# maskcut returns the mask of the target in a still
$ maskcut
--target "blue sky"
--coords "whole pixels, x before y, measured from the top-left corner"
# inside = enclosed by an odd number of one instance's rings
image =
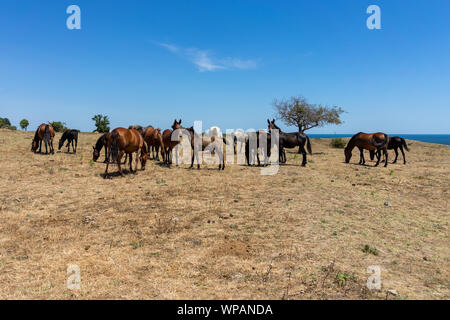
[[[94,1],[6,0],[0,2],[0,117],[8,117],[16,126],[22,118],[28,118],[32,131],[40,123],[50,121],[65,121],[69,127],[89,131],[94,129],[92,116],[98,113],[109,115],[112,128],[136,123],[168,128],[175,118],[182,118],[184,126],[190,126],[196,120],[202,120],[204,128],[215,125],[225,128],[266,128],[266,119],[274,116],[272,100],[303,94],[311,103],[341,106],[347,113],[343,115],[344,125],[310,130],[309,133],[344,133],[384,131],[390,133],[449,133],[450,105],[450,0],[418,1],[357,1],[353,0],[283,1],[246,0],[188,1]],[[76,3],[81,9],[82,30],[67,30],[66,25],[66,7]],[[370,30],[366,28],[367,8],[371,3],[381,7],[381,30]],[[296,130],[283,125],[284,130]]]

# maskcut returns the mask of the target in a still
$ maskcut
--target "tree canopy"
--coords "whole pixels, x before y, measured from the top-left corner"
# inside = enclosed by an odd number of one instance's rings
[[[29,121],[26,119],[22,119],[19,124],[20,126],[23,130],[27,130],[27,128],[29,125]]]
[[[95,121],[96,131],[98,131],[100,133],[105,133],[110,131],[110,127],[109,126],[110,123],[108,117],[109,116],[98,114],[91,119],[94,121]]]
[[[330,108],[326,106],[313,104],[309,104],[307,100],[302,96],[295,96],[288,99],[276,100],[272,103],[277,113],[277,118],[282,120],[287,126],[297,126],[299,131],[302,132],[317,127],[321,127],[327,124],[333,124],[338,125],[342,123],[340,116],[344,111],[344,110],[336,106]]]

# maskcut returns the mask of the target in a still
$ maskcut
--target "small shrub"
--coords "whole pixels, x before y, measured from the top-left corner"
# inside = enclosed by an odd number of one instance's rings
[[[332,147],[337,148],[344,148],[346,146],[346,142],[341,138],[333,138],[330,143]]]
[[[361,250],[365,253],[368,253],[372,254],[376,256],[378,256],[379,252],[375,247],[372,247],[368,245],[365,245],[363,249]]]

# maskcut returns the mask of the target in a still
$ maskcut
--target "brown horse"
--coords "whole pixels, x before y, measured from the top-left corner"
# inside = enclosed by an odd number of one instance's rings
[[[190,140],[192,151],[193,151],[190,168],[193,168],[194,158],[195,156],[197,159],[197,169],[200,169],[200,164],[201,162],[199,156],[199,152],[207,150],[217,152],[219,157],[219,165],[218,170],[224,170],[225,166],[225,161],[223,152],[223,148],[221,148],[219,144],[223,142],[227,145],[226,139],[222,137],[219,137],[215,135],[209,136],[203,136],[196,133],[195,134],[194,127],[186,128],[186,129],[190,135]]]
[[[387,160],[388,156],[387,149],[389,141],[389,138],[387,134],[379,132],[371,134],[360,132],[351,138],[347,145],[345,149],[345,162],[348,164],[352,156],[352,150],[356,147],[358,147],[360,151],[360,160],[359,164],[364,165],[365,161],[363,151],[365,149],[371,151],[375,151],[379,154],[383,149],[383,153],[386,158],[385,168],[388,164]],[[380,156],[377,162],[374,166],[378,166],[380,161]]]
[[[121,167],[121,158],[126,153],[129,157],[130,172],[136,173],[137,170],[139,157],[140,158],[142,170],[145,170],[145,166],[148,155],[142,135],[135,129],[115,128],[109,135],[107,144],[109,152],[108,153],[108,161],[107,163],[104,177],[108,177],[108,168],[110,163],[117,163],[118,165],[120,175],[124,176]],[[135,166],[136,170],[133,172],[132,165],[132,154],[136,152]]]
[[[172,134],[175,130],[180,129],[184,129],[180,126],[182,121],[181,118],[178,122],[175,118],[172,128],[173,130],[168,129],[164,130],[163,135],[162,133],[163,147],[164,152],[163,156],[163,160],[170,168],[171,161],[172,151],[175,146],[180,143],[180,136],[179,138],[180,133],[178,131],[178,137],[174,136],[172,141]]]
[[[152,155],[152,159],[154,160],[158,160],[159,162],[159,150],[161,150],[161,154],[164,160],[164,146],[162,134],[160,129],[156,127],[156,129],[151,126],[150,126],[148,127],[147,127],[144,133],[144,140],[147,144],[149,149],[148,151],[150,154],[150,149],[151,147]],[[155,157],[155,153],[156,151],[156,155]]]
[[[39,151],[37,152],[41,153],[42,143],[42,141],[44,141],[46,152],[44,153],[48,154],[48,150],[47,146],[49,146],[51,155],[52,154],[54,154],[53,141],[55,134],[54,128],[49,124],[41,124],[37,129],[35,133],[35,135],[32,141],[32,145],[31,150],[36,153],[36,151],[39,145]]]

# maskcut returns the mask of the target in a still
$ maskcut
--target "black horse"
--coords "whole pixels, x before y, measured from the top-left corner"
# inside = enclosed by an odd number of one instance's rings
[[[406,164],[406,160],[405,155],[403,148],[404,148],[409,152],[405,139],[401,137],[397,136],[393,137],[390,137],[388,145],[388,150],[394,150],[395,154],[395,158],[393,162],[394,163],[398,162],[397,161],[398,155],[398,149],[400,148],[403,157],[404,163],[405,164]],[[375,151],[370,151],[370,160],[374,160],[375,155]],[[377,154],[377,157],[379,157],[379,154]]]
[[[102,148],[105,148],[105,158],[104,163],[107,163],[108,161],[108,150],[107,145],[108,137],[109,133],[104,133],[103,135],[99,137],[97,141],[95,146],[93,146],[93,161],[97,161],[98,157],[99,158]]]
[[[268,166],[271,153],[271,134],[260,130],[256,132],[247,132],[245,139],[245,154],[247,162],[247,165],[252,165],[257,163],[259,167],[261,165],[260,156],[259,158],[260,152],[264,157],[263,161],[263,165]],[[265,145],[262,141],[266,140]],[[280,148],[278,152],[281,152]]]
[[[70,145],[72,145],[73,153],[76,153],[77,148],[78,136],[79,130],[74,129],[70,129],[65,131],[59,141],[59,145],[58,150],[60,150],[63,146],[65,141],[67,140],[67,145],[66,145],[68,154],[70,151]]]
[[[286,133],[281,130],[275,123],[275,118],[271,121],[267,118],[269,133],[273,129],[279,129],[279,138],[280,160],[281,164],[286,162],[286,157],[284,149],[287,148],[293,148],[299,146],[299,152],[297,153],[302,153],[303,157],[302,166],[306,166],[307,160],[305,146],[306,143],[308,153],[312,154],[311,144],[308,136],[303,133],[299,132]]]

